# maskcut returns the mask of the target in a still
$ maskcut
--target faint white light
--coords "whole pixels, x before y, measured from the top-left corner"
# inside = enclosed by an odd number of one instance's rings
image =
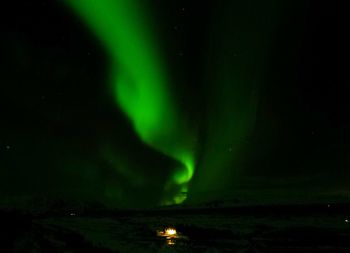
[[[348,223],[350,221],[347,219],[345,219],[345,222]]]

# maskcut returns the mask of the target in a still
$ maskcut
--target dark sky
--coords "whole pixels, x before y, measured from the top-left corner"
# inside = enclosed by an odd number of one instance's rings
[[[328,194],[339,193],[347,195],[349,190],[350,162],[349,76],[348,69],[349,49],[348,28],[349,18],[343,1],[263,1],[193,1],[174,1],[149,0],[145,4],[152,15],[171,76],[179,81],[173,92],[180,108],[198,132],[198,167],[193,180],[193,199],[210,199],[208,192],[216,192],[213,198],[234,193],[241,188],[250,192],[284,192],[287,199],[294,192],[312,192],[315,199],[321,193]],[[107,53],[91,31],[85,27],[76,15],[59,1],[7,1],[1,9],[6,15],[2,15],[2,73],[0,79],[0,196],[3,201],[44,196],[100,201],[119,206],[156,204],[176,161],[143,144],[135,133],[126,117],[117,107],[108,93],[106,78],[109,70]],[[242,137],[234,149],[234,158],[212,154],[233,148],[224,144],[226,136]],[[222,79],[230,73],[237,78],[239,85],[229,81],[224,85]],[[230,127],[231,122],[241,122],[239,133],[235,135]],[[249,108],[253,100],[246,99],[251,92],[257,93],[252,113]],[[222,160],[223,168],[206,168],[206,164],[220,165]],[[123,173],[115,167],[126,167]]]

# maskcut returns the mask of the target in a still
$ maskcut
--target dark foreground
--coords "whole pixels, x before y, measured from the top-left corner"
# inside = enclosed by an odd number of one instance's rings
[[[145,211],[124,211],[64,212],[35,215],[16,211],[0,211],[1,252],[47,252],[51,253],[60,252],[80,252],[84,253],[125,252],[135,253],[144,252],[261,252],[350,252],[350,205],[325,204],[323,205],[309,205],[257,206],[226,208],[211,207],[205,208],[151,210]],[[170,242],[166,238],[157,236],[157,232],[167,227],[175,227],[179,235]]]

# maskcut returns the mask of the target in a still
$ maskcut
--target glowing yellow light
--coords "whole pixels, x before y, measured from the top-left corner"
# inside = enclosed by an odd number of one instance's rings
[[[166,239],[166,244],[170,246],[176,245],[175,244],[177,239],[181,238],[181,235],[178,234],[175,228],[169,227],[162,230],[158,230],[157,233],[158,236],[163,237]]]
[[[175,240],[171,239],[169,239],[165,242],[168,243],[166,244],[170,246],[175,245]]]
[[[167,229],[157,231],[157,235],[160,236],[170,238],[176,238],[177,236],[177,232],[175,228],[174,228],[168,227],[170,228],[165,228]]]
[[[176,229],[172,228],[168,228],[166,229],[165,230],[165,235],[168,236],[173,236],[177,234],[177,233]]]

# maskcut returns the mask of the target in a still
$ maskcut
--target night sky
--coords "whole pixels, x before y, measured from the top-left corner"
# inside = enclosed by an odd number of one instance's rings
[[[268,201],[319,201],[324,197],[333,200],[350,197],[349,186],[350,171],[349,64],[348,14],[344,1],[308,1],[250,0],[246,1],[124,0],[85,0],[39,1],[7,1],[2,5],[1,36],[2,47],[0,86],[0,203],[30,202],[34,199],[66,199],[85,202],[94,201],[117,207],[139,207],[192,202],[231,199]]]

